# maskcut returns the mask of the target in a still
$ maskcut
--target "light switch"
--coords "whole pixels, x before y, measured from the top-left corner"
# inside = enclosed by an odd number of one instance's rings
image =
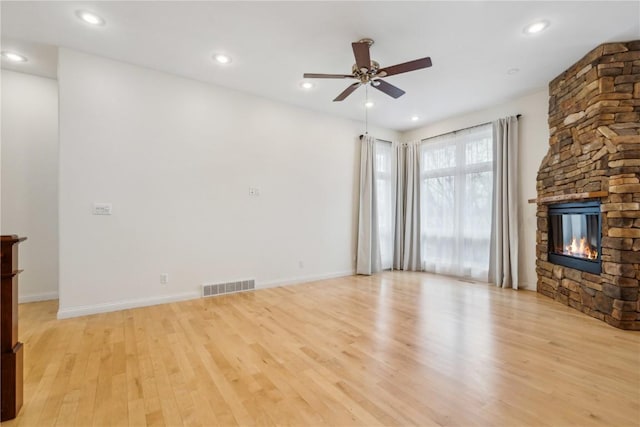
[[[112,215],[112,204],[110,203],[94,203],[93,206],[93,215]]]

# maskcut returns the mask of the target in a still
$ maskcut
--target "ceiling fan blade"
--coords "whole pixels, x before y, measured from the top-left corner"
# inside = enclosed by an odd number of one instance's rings
[[[318,78],[335,79],[354,78],[354,76],[352,75],[336,74],[324,74],[308,73],[304,73],[303,77],[306,78]]]
[[[384,77],[403,73],[421,69],[431,67],[432,63],[430,57],[426,57],[419,59],[415,60],[404,63],[391,66],[380,69],[377,74],[380,77]]]
[[[372,82],[372,86],[377,89],[390,96],[396,99],[405,94],[405,92],[397,87],[382,80],[378,79]]]
[[[365,69],[369,70],[371,66],[370,53],[370,47],[369,43],[363,42],[352,42],[352,47],[358,69]]]
[[[343,100],[347,97],[358,88],[361,84],[361,82],[357,82],[349,86],[333,100],[334,102]]]

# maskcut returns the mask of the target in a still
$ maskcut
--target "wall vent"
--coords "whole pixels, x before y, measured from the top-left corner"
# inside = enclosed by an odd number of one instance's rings
[[[205,297],[215,296],[223,294],[233,293],[251,290],[255,290],[255,281],[253,278],[248,280],[244,280],[228,282],[213,284],[202,284],[202,296]]]

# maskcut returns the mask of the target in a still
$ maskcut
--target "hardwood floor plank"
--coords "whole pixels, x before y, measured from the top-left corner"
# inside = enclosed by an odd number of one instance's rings
[[[423,426],[640,426],[640,333],[618,330],[536,293],[503,289],[422,273],[388,272],[373,276],[355,276],[56,321],[56,303],[50,301],[20,305],[20,335],[25,344],[25,403],[18,417],[2,426],[226,426],[418,425]]]

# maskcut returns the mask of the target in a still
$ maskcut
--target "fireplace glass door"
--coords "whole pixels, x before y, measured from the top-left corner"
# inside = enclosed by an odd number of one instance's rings
[[[599,202],[581,202],[554,205],[549,208],[549,260],[554,263],[594,273],[601,273],[600,254],[601,226]]]

